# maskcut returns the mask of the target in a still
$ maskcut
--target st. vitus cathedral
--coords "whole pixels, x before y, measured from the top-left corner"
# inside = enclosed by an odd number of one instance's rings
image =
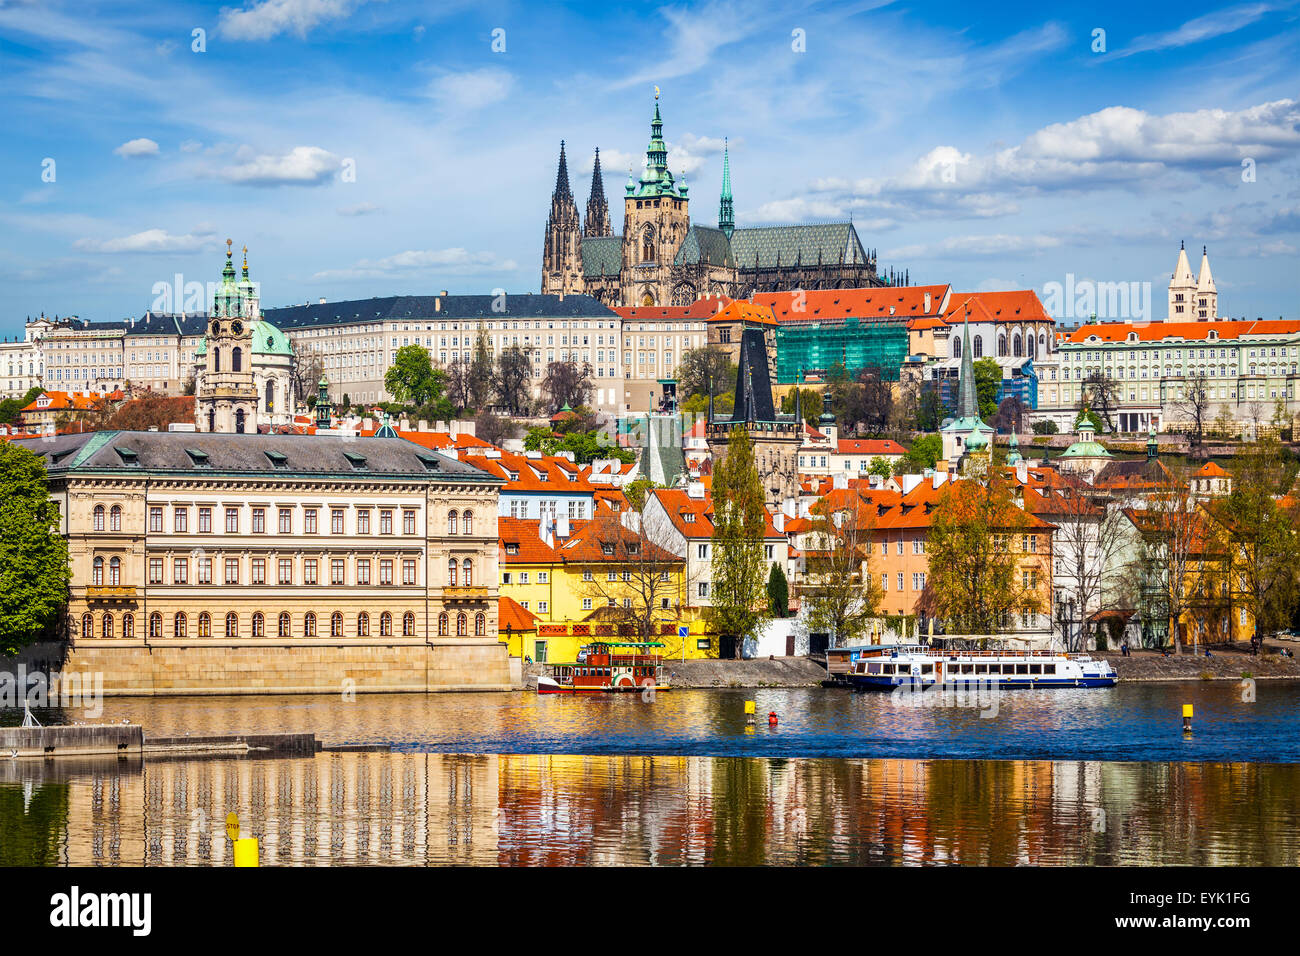
[[[639,182],[630,175],[625,188],[624,235],[613,235],[597,149],[584,224],[571,190],[563,141],[545,235],[541,292],[556,294],[585,293],[610,306],[688,305],[704,296],[746,297],[755,292],[907,285],[903,273],[882,278],[877,273],[875,252],[866,252],[851,222],[744,228],[735,228],[728,153],[724,146],[722,186],[717,228],[690,223],[688,185],[669,171],[657,94],[645,166]]]

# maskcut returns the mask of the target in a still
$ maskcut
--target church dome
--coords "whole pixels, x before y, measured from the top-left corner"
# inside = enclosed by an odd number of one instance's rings
[[[253,354],[293,356],[293,348],[287,335],[275,326],[264,320],[259,320],[252,323],[251,329],[253,340]]]

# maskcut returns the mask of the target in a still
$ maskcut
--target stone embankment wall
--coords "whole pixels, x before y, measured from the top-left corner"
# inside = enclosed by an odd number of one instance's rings
[[[1300,679],[1300,660],[1282,657],[1276,654],[1256,656],[1236,653],[1217,654],[1209,658],[1203,656],[1181,655],[1166,657],[1147,655],[1124,657],[1118,654],[1108,653],[1102,655],[1113,664],[1120,679],[1132,681],[1170,681],[1207,679],[1226,680],[1240,680],[1245,672],[1256,679]]]

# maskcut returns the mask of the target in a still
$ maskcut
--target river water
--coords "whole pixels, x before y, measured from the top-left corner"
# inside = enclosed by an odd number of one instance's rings
[[[1259,682],[1253,702],[1236,683],[1125,684],[1112,690],[1009,692],[990,702],[927,701],[922,707],[888,696],[817,690],[674,691],[647,702],[633,696],[574,699],[518,694],[406,695],[319,697],[109,699],[100,721],[140,721],[152,735],[311,731],[327,744],[386,743],[395,753],[325,753],[303,758],[178,758],[139,760],[0,760],[0,865],[230,865],[223,818],[232,809],[261,841],[263,864],[906,864],[950,862],[1001,865],[1300,864],[1300,747],[1295,730],[1300,683]],[[1194,704],[1193,734],[1181,730],[1181,704]],[[759,725],[747,726],[744,701],[756,700]],[[86,720],[86,713],[44,713],[45,720]]]

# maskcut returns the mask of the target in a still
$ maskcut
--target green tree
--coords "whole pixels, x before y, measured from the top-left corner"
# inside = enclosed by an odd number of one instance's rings
[[[998,406],[997,395],[1002,379],[1002,371],[996,360],[988,357],[974,361],[973,368],[975,375],[977,397],[981,419],[989,423],[996,414]]]
[[[38,397],[42,392],[41,387],[32,387],[23,397],[6,399],[0,402],[0,424],[9,424],[14,425],[19,424],[20,420],[19,412]]]
[[[755,462],[752,442],[744,428],[736,427],[731,431],[725,456],[715,465],[712,486],[714,521],[711,568],[712,588],[709,620],[717,634],[735,637],[738,646],[756,632],[764,620],[765,591],[763,541],[765,530],[765,498]]]
[[[821,414],[822,408],[822,402],[820,394],[815,389],[791,389],[783,398],[781,402],[781,413],[791,414],[795,411],[796,393],[798,394],[801,412],[805,423],[815,426]]]
[[[870,475],[877,475],[885,479],[891,478],[893,471],[893,466],[889,460],[879,456],[874,456],[868,464],[868,469],[867,473]]]
[[[687,399],[680,407],[683,413],[698,416],[703,416],[707,415],[709,404],[708,396],[704,394],[696,394]],[[715,415],[720,418],[730,415],[734,409],[734,396],[731,391],[715,394],[713,403]]]
[[[385,375],[384,381],[385,387],[398,402],[419,408],[434,403],[442,397],[446,382],[446,374],[433,368],[429,352],[421,345],[407,345],[398,349],[393,363]]]
[[[893,464],[893,474],[897,475],[922,473],[927,469],[932,469],[943,453],[941,436],[934,434],[919,436],[905,454]]]
[[[66,604],[70,577],[67,542],[58,531],[59,507],[50,497],[46,482],[46,472],[40,457],[10,442],[0,442],[0,654],[13,655],[20,648],[52,633]]]
[[[789,595],[788,581],[783,570],[778,562],[772,562],[767,584],[767,591],[769,610],[772,616],[778,618],[785,618],[790,614],[788,605]]]
[[[834,646],[845,646],[858,641],[876,615],[882,592],[871,569],[874,516],[872,509],[860,503],[833,511],[824,500],[813,507],[806,573],[800,590],[801,604],[806,608],[809,629],[830,634]]]
[[[734,389],[737,369],[726,352],[714,345],[686,350],[676,370],[679,400],[686,400],[695,395],[708,395],[711,391],[715,395]]]

